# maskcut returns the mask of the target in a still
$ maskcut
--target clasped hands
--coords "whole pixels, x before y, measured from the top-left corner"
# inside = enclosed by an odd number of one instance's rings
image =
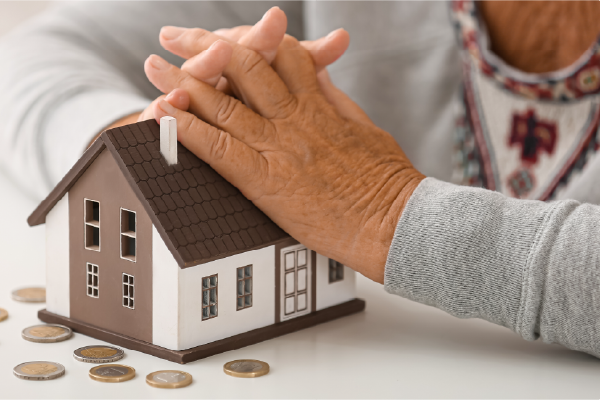
[[[326,37],[312,42],[301,42],[285,34],[287,23],[284,12],[274,6],[254,27],[241,27],[210,32],[202,29],[163,28],[160,35],[162,47],[188,60],[179,69],[154,54],[146,60],[145,71],[150,81],[166,95],[159,98],[140,116],[140,120],[170,116],[177,118],[179,141],[234,185],[284,230],[308,247],[326,256],[341,262],[375,281],[383,283],[387,254],[397,223],[408,200],[424,176],[415,170],[391,135],[374,125],[360,108],[331,83],[324,67],[333,62],[344,52],[348,44],[348,34],[342,30],[335,31]]]

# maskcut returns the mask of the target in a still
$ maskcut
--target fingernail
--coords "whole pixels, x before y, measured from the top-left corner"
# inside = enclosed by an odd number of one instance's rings
[[[171,26],[166,26],[162,28],[160,33],[163,38],[167,40],[173,40],[177,38],[186,31],[186,28],[177,27]]]
[[[151,55],[149,59],[149,61],[152,67],[158,70],[164,70],[168,68],[170,64],[159,56],[155,55]]]
[[[165,113],[165,115],[173,116],[177,109],[170,104],[164,99],[161,99],[158,104],[159,108]]]
[[[326,37],[326,39],[328,39],[332,37],[336,34],[339,29],[337,29],[329,33]]]
[[[209,51],[215,48],[217,44],[217,43],[221,42],[225,42],[224,41],[220,39],[216,41],[212,44],[210,46],[207,50]]]
[[[170,101],[174,100],[176,96],[176,92],[177,91],[173,90],[165,97],[165,99],[169,104],[170,102]]]
[[[220,28],[222,29],[218,29],[214,31],[212,32],[217,35],[222,36],[227,33],[230,29],[226,28]]]

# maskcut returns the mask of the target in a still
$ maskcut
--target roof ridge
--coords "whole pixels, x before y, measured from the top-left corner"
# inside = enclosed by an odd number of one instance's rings
[[[236,188],[181,144],[178,145],[178,163],[170,166],[160,154],[160,128],[156,120],[147,120],[104,131],[100,136],[51,193],[51,200],[43,202],[30,217],[30,224],[35,225],[45,222],[45,216],[95,159],[101,150],[98,146],[109,150],[135,194],[139,199],[162,238],[182,269],[248,251],[268,246],[290,237],[251,202]],[[95,156],[90,156],[93,147]]]

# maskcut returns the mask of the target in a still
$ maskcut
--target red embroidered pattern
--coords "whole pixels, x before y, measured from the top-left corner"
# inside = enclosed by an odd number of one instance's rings
[[[544,151],[549,154],[553,154],[557,138],[557,131],[556,124],[552,122],[540,120],[536,115],[534,109],[530,109],[522,114],[515,113],[512,117],[511,131],[509,138],[509,146],[520,145],[522,150],[521,155],[521,160],[526,164],[536,164],[538,160],[538,153]]]

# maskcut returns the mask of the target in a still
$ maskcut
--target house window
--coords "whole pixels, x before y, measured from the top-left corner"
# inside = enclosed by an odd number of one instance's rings
[[[213,275],[211,276],[202,278],[202,320],[205,320],[217,317],[218,313],[218,283],[217,281],[218,275]]]
[[[332,283],[340,281],[344,279],[344,265],[341,263],[332,259],[329,259],[329,283]]]
[[[134,310],[134,276],[123,273],[122,288],[123,286],[123,306]]]
[[[87,262],[87,295],[94,298],[99,298],[99,271],[98,266]]]
[[[136,213],[125,209],[121,209],[120,223],[121,227],[121,258],[134,262],[136,261]]]
[[[99,202],[93,200],[85,199],[84,202],[84,236],[85,248],[91,250],[100,251],[100,207]]]
[[[241,310],[252,306],[252,265],[248,265],[248,266],[237,268],[237,310]]]

